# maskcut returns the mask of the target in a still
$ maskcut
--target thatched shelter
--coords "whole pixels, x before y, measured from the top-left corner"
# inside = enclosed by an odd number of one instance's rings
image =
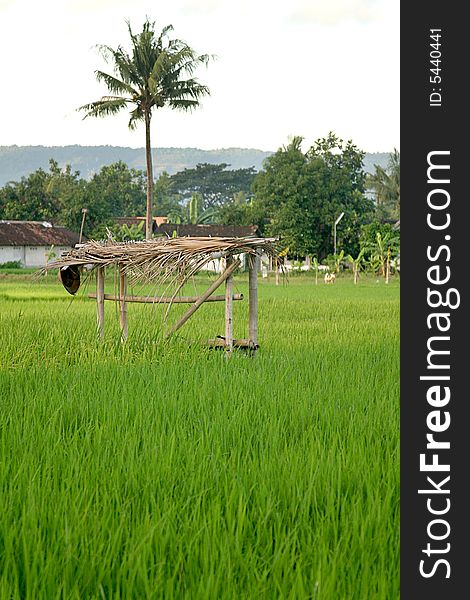
[[[104,301],[108,300],[120,303],[120,322],[123,340],[127,338],[128,324],[126,303],[135,302],[172,304],[185,302],[191,305],[187,312],[167,333],[167,337],[180,328],[204,302],[225,301],[225,336],[210,341],[211,345],[224,347],[229,350],[234,346],[254,348],[258,347],[257,336],[257,264],[261,253],[278,260],[274,238],[245,237],[239,238],[215,237],[176,237],[122,243],[91,241],[81,244],[55,261],[48,264],[45,270],[59,268],[59,277],[67,291],[73,295],[78,291],[80,284],[80,272],[85,267],[96,272],[96,294],[89,294],[89,297],[96,298],[99,334],[104,336]],[[249,338],[245,340],[234,340],[232,333],[232,301],[244,299],[242,294],[233,294],[232,286],[234,270],[240,265],[239,254],[246,254],[248,258],[249,282]],[[182,297],[177,295],[188,279],[216,258],[224,258],[226,268],[201,296]],[[163,284],[173,292],[168,296],[152,297],[127,296],[127,280],[135,282]],[[119,295],[104,294],[104,276],[106,267],[113,266],[119,270]],[[213,292],[225,282],[225,295],[214,297]]]

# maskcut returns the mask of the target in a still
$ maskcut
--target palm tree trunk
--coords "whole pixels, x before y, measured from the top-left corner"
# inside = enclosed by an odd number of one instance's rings
[[[153,169],[151,152],[150,131],[150,121],[151,117],[149,113],[145,113],[146,146],[146,155],[147,177],[147,192],[146,215],[146,239],[152,239],[152,227],[153,223],[152,212],[153,182]]]

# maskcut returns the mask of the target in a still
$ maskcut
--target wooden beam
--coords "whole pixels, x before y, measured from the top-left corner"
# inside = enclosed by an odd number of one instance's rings
[[[233,348],[243,348],[250,349],[254,350],[258,348],[258,344],[254,344],[248,339],[233,339],[232,342]],[[219,337],[214,339],[210,339],[204,344],[210,347],[219,348],[225,348],[227,345],[226,341],[224,337]]]
[[[119,270],[119,285],[120,307],[120,321],[121,335],[122,341],[127,340],[128,336],[128,315],[126,298],[127,290],[127,277],[122,265],[120,265]]]
[[[96,285],[97,293],[96,291],[97,309],[97,322],[98,334],[100,338],[104,338],[104,288],[105,272],[105,268],[100,266],[96,270]]]
[[[248,260],[249,266],[249,340],[255,345],[257,345],[258,339],[258,265],[259,259],[258,255],[250,255]]]
[[[153,297],[131,296],[126,295],[124,300],[128,303],[145,303],[154,304],[187,303],[192,304],[198,300],[200,296],[182,296],[173,298],[169,297]],[[225,295],[214,295],[208,297],[204,302],[225,302]],[[104,301],[112,301],[121,302],[121,295],[104,294]],[[243,293],[232,294],[232,301],[240,301],[244,299]],[[96,299],[97,295],[96,293],[91,293],[86,296],[92,299]]]
[[[167,333],[165,337],[168,338],[180,328],[198,309],[220,285],[231,275],[240,264],[239,258],[237,259],[225,270],[201,296],[199,296],[197,300],[179,320]]]
[[[231,352],[233,345],[233,305],[232,301],[233,289],[233,275],[231,274],[226,278],[225,285],[225,344],[229,352]],[[231,257],[227,257],[226,262],[227,268],[230,268],[232,261]]]

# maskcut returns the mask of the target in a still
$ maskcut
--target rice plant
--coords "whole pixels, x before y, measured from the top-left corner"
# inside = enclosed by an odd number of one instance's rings
[[[205,598],[209,599],[272,598],[341,600],[390,599],[399,598],[399,285],[363,277],[355,286],[350,278],[338,279],[334,286],[315,285],[313,278],[293,278],[289,284],[277,286],[271,280],[259,280],[259,336],[261,348],[254,358],[235,351],[228,361],[222,352],[206,349],[196,342],[223,333],[223,304],[204,305],[173,340],[164,344],[159,340],[160,307],[130,305],[128,343],[121,344],[115,305],[106,304],[106,337],[101,341],[96,337],[95,304],[82,295],[72,299],[53,278],[36,282],[12,276],[0,280],[0,599]],[[245,301],[234,303],[234,336],[244,337],[247,309]],[[237,276],[236,291],[247,292],[247,279]],[[174,305],[169,318],[177,318],[179,307]]]

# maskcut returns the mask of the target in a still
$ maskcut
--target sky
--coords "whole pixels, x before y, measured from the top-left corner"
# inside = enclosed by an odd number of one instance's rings
[[[152,147],[195,147],[205,149],[240,147],[274,150],[287,143],[292,136],[303,136],[307,147],[331,130],[344,140],[350,139],[366,152],[390,152],[399,145],[399,0],[4,0],[0,0],[0,62],[2,77],[0,99],[0,145],[104,145],[142,147],[145,141],[143,125],[131,133],[126,113],[104,119],[83,119],[77,108],[106,94],[106,86],[95,81],[94,70],[101,69],[112,73],[112,66],[103,62],[97,48],[98,44],[129,47],[126,19],[137,33],[147,16],[159,29],[172,23],[174,37],[184,40],[199,53],[207,53],[217,56],[210,64],[197,72],[198,79],[210,88],[211,94],[196,111],[189,113],[160,109],[152,117]]]

